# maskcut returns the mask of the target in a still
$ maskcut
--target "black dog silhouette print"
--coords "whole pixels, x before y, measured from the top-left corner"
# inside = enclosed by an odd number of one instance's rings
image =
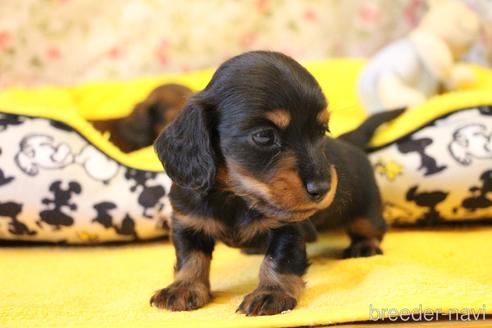
[[[0,187],[4,185],[6,185],[11,182],[15,179],[13,176],[7,176],[1,168],[0,169]]]
[[[480,179],[482,182],[482,186],[478,187],[477,186],[473,186],[469,189],[472,194],[472,196],[464,199],[462,203],[463,207],[472,212],[478,209],[486,208],[492,206],[492,199],[488,198],[488,193],[492,193],[492,170],[488,170],[481,174]]]
[[[13,176],[7,176],[1,168],[0,169],[0,187],[7,184],[11,182],[15,179]],[[2,150],[0,147],[0,155],[2,155]]]
[[[440,215],[436,208],[438,204],[445,200],[449,194],[446,192],[438,191],[422,192],[418,192],[418,186],[414,186],[409,189],[406,195],[406,199],[413,202],[417,205],[421,207],[427,207],[428,210],[418,222],[422,224],[435,224],[440,222],[443,220]]]
[[[138,198],[138,202],[143,208],[143,216],[147,218],[153,218],[153,215],[148,211],[155,208],[160,204],[157,209],[161,211],[164,205],[159,201],[165,196],[165,189],[161,185],[149,186],[147,185],[149,180],[156,178],[157,174],[156,172],[148,172],[132,169],[128,169],[125,173],[125,178],[130,181],[134,181],[134,185],[130,187],[130,191],[135,192],[140,186],[141,188],[140,194]]]
[[[420,156],[421,163],[418,170],[424,170],[424,176],[427,176],[438,173],[442,171],[448,167],[445,165],[438,165],[435,159],[428,155],[425,151],[427,147],[433,143],[432,139],[428,138],[412,139],[412,137],[409,137],[404,140],[397,143],[397,147],[400,152],[404,154],[415,153]]]
[[[4,131],[5,130],[10,126],[14,126],[22,124],[24,122],[24,118],[21,117],[17,115],[8,114],[0,113],[0,132]]]
[[[8,230],[11,234],[16,235],[35,235],[36,231],[29,229],[27,225],[18,220],[18,216],[22,211],[22,204],[17,203],[13,202],[6,202],[4,203],[0,203],[0,217],[5,217],[10,218],[9,226]]]
[[[96,211],[96,217],[91,221],[98,223],[102,225],[107,229],[113,227],[113,218],[112,214],[109,213],[110,211],[117,208],[116,204],[112,202],[103,202],[96,204],[93,206]]]
[[[58,230],[63,226],[70,226],[75,222],[71,216],[64,212],[65,207],[69,211],[74,211],[77,209],[77,205],[70,201],[73,194],[80,194],[82,190],[80,184],[73,181],[69,182],[67,189],[62,188],[60,179],[51,184],[49,189],[53,194],[53,199],[43,198],[42,203],[51,209],[44,210],[40,212],[40,219],[37,223],[39,227],[43,222],[52,226],[54,230]]]
[[[116,204],[112,202],[107,201],[96,204],[93,206],[96,211],[96,218],[93,219],[92,222],[96,222],[102,225],[107,229],[112,227],[118,235],[130,236],[134,239],[139,239],[135,228],[135,222],[133,218],[127,213],[124,217],[122,221],[120,226],[116,225],[113,221],[113,214],[109,213],[117,208]]]

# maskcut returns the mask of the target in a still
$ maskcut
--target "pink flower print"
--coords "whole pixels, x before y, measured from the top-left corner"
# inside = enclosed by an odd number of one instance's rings
[[[259,13],[264,14],[269,11],[270,3],[270,1],[268,0],[256,0],[256,8]]]
[[[163,39],[157,46],[155,50],[154,49],[154,54],[157,59],[161,65],[165,65],[167,64],[169,60],[168,56],[168,52],[170,45],[169,41]]]
[[[11,37],[10,33],[9,33],[5,31],[0,31],[0,51],[4,51],[8,47],[10,43]]]
[[[366,24],[371,25],[375,23],[379,18],[379,10],[377,6],[371,3],[370,3],[363,5],[359,10],[359,18]]]
[[[412,0],[405,9],[404,11],[404,15],[407,21],[410,25],[411,26],[415,26],[418,22],[418,16],[417,12],[419,8],[423,5],[423,1],[421,0]]]
[[[46,51],[46,57],[51,61],[55,61],[61,58],[61,54],[60,50],[56,47],[54,46],[50,46]]]
[[[312,22],[316,22],[318,19],[317,13],[312,9],[306,9],[304,13],[304,19],[307,21]]]
[[[116,60],[122,57],[123,53],[123,51],[120,47],[116,46],[115,46],[108,50],[108,55],[111,59]]]
[[[239,43],[242,48],[249,49],[255,43],[256,39],[257,36],[255,32],[245,32],[245,33],[241,35],[239,39]]]

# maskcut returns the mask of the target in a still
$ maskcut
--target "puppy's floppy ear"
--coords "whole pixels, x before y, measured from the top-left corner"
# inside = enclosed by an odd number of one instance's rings
[[[150,145],[153,143],[152,132],[152,117],[150,113],[150,106],[145,102],[137,104],[132,112],[128,117],[124,118],[118,123],[119,133],[126,143],[132,146],[132,150],[145,147]]]
[[[173,182],[182,187],[202,191],[207,191],[214,183],[216,171],[215,158],[211,137],[211,109],[193,97],[188,102],[175,119],[160,135],[155,142],[154,146],[155,150],[167,173],[173,181]]]

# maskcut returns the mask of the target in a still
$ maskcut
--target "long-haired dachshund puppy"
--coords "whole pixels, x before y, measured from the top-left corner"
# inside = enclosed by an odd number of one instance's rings
[[[213,249],[216,241],[221,241],[230,246],[244,248],[265,247],[265,256],[260,269],[258,287],[244,298],[237,311],[250,315],[271,315],[294,308],[304,285],[302,277],[308,266],[305,244],[305,220],[312,218],[314,223],[342,218],[347,224],[351,243],[345,254],[350,257],[369,256],[381,253],[380,245],[385,229],[381,211],[381,202],[371,166],[364,152],[344,141],[326,137],[328,122],[327,102],[319,85],[311,74],[293,59],[276,52],[254,51],[232,58],[221,65],[205,89],[191,97],[181,112],[155,142],[155,149],[173,183],[170,196],[174,212],[172,220],[172,240],[176,250],[175,282],[151,296],[151,305],[175,311],[198,309],[211,300],[209,273]]]
[[[192,91],[188,88],[184,86],[170,83],[161,85],[153,90],[144,100],[136,105],[128,116],[122,118],[106,120],[95,120],[91,121],[92,125],[98,130],[102,132],[109,132],[109,140],[124,152],[131,152],[152,145],[154,141],[160,133],[175,117],[187,101],[187,98],[192,95]]]

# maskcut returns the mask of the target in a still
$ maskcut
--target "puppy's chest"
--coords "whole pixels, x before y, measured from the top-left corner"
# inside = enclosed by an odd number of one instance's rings
[[[233,209],[228,209],[227,205],[215,210],[213,216],[188,216],[182,221],[191,227],[208,235],[215,239],[223,242],[227,245],[233,247],[254,246],[259,240],[263,241],[268,234],[269,230],[280,226],[278,220],[272,218],[266,217],[260,213],[250,209],[246,209],[239,206]]]
[[[256,210],[251,208],[244,200],[230,193],[219,192],[215,193],[210,193],[204,197],[189,197],[189,195],[179,193],[180,189],[171,194],[171,201],[175,212],[174,217],[182,224],[192,229],[203,233],[232,247],[241,247],[253,245],[259,240],[264,240],[270,230],[278,227],[281,225],[277,219],[264,216],[263,214]]]
[[[215,238],[223,242],[227,245],[233,247],[255,246],[255,244],[262,242],[267,236],[270,230],[279,226],[278,221],[261,215],[256,216],[246,217],[236,217],[236,220],[225,222],[224,225],[225,229],[217,234],[216,234]]]

